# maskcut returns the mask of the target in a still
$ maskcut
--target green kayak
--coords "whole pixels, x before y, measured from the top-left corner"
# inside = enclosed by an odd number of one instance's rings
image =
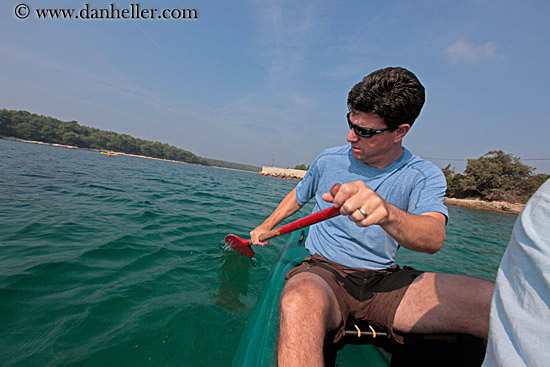
[[[466,335],[432,335],[422,336],[424,339],[414,344],[406,345],[400,345],[380,335],[375,340],[370,337],[364,337],[358,338],[351,335],[354,330],[350,330],[350,335],[343,338],[343,343],[335,347],[325,355],[328,365],[334,365],[339,367],[352,366],[378,367],[421,366],[441,366],[460,367],[480,366],[483,360],[485,352],[485,346],[482,340]],[[256,304],[249,318],[239,343],[232,365],[234,367],[243,367],[276,366],[276,341],[278,330],[278,306],[280,293],[284,285],[286,272],[298,264],[309,254],[304,247],[304,241],[308,229],[292,233],[289,240],[273,267]]]
[[[306,231],[291,233],[290,238],[273,267],[244,330],[233,361],[232,367],[276,366],[276,341],[278,329],[278,309],[279,297],[284,284],[286,272],[298,264],[309,254],[304,247],[304,240]],[[338,366],[389,366],[389,355],[383,350],[371,345],[347,345],[338,352],[336,362]]]

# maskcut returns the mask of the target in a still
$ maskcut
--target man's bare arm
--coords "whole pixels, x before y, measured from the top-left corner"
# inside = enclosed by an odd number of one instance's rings
[[[268,218],[259,226],[250,232],[250,236],[253,244],[262,246],[267,245],[270,241],[265,241],[263,242],[259,240],[259,236],[263,233],[269,231],[274,228],[280,223],[298,211],[302,206],[298,204],[296,197],[296,190],[295,188],[289,193],[285,197],[278,206]]]

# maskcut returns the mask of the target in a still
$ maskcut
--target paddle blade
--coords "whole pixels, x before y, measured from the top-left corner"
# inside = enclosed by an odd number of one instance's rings
[[[244,240],[237,236],[232,234],[230,234],[226,236],[224,241],[232,248],[243,255],[248,256],[246,257],[252,258],[255,254],[253,249],[251,247],[250,241]]]

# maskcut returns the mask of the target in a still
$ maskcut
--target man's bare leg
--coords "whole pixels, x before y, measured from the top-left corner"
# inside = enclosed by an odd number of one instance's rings
[[[341,322],[341,315],[336,298],[329,286],[322,278],[315,274],[309,273],[299,273],[287,281],[281,295],[280,310],[278,349],[278,365],[286,367],[297,366],[320,367],[324,366],[323,351],[325,338],[327,331],[336,329]]]
[[[434,273],[424,273],[411,284],[396,312],[394,320],[394,329],[403,332],[428,333],[456,333],[469,334],[487,340],[488,336],[490,304],[494,286],[493,282],[462,275]]]

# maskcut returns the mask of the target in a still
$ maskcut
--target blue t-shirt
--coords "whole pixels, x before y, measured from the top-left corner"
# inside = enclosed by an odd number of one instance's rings
[[[303,205],[314,197],[316,201],[315,212],[333,205],[322,200],[322,194],[328,192],[335,183],[346,183],[360,180],[389,203],[408,213],[417,214],[428,212],[439,212],[448,217],[448,212],[443,202],[446,189],[446,180],[441,170],[437,166],[414,155],[406,149],[400,158],[385,169],[376,169],[352,157],[351,146],[347,145],[327,149],[316,158],[304,178],[296,187],[296,197],[299,204]],[[376,270],[384,269],[395,264],[394,257],[400,245],[378,225],[361,228],[344,216],[339,216],[312,226],[305,244],[307,250],[311,253],[317,253],[332,261],[348,267],[365,268]]]

